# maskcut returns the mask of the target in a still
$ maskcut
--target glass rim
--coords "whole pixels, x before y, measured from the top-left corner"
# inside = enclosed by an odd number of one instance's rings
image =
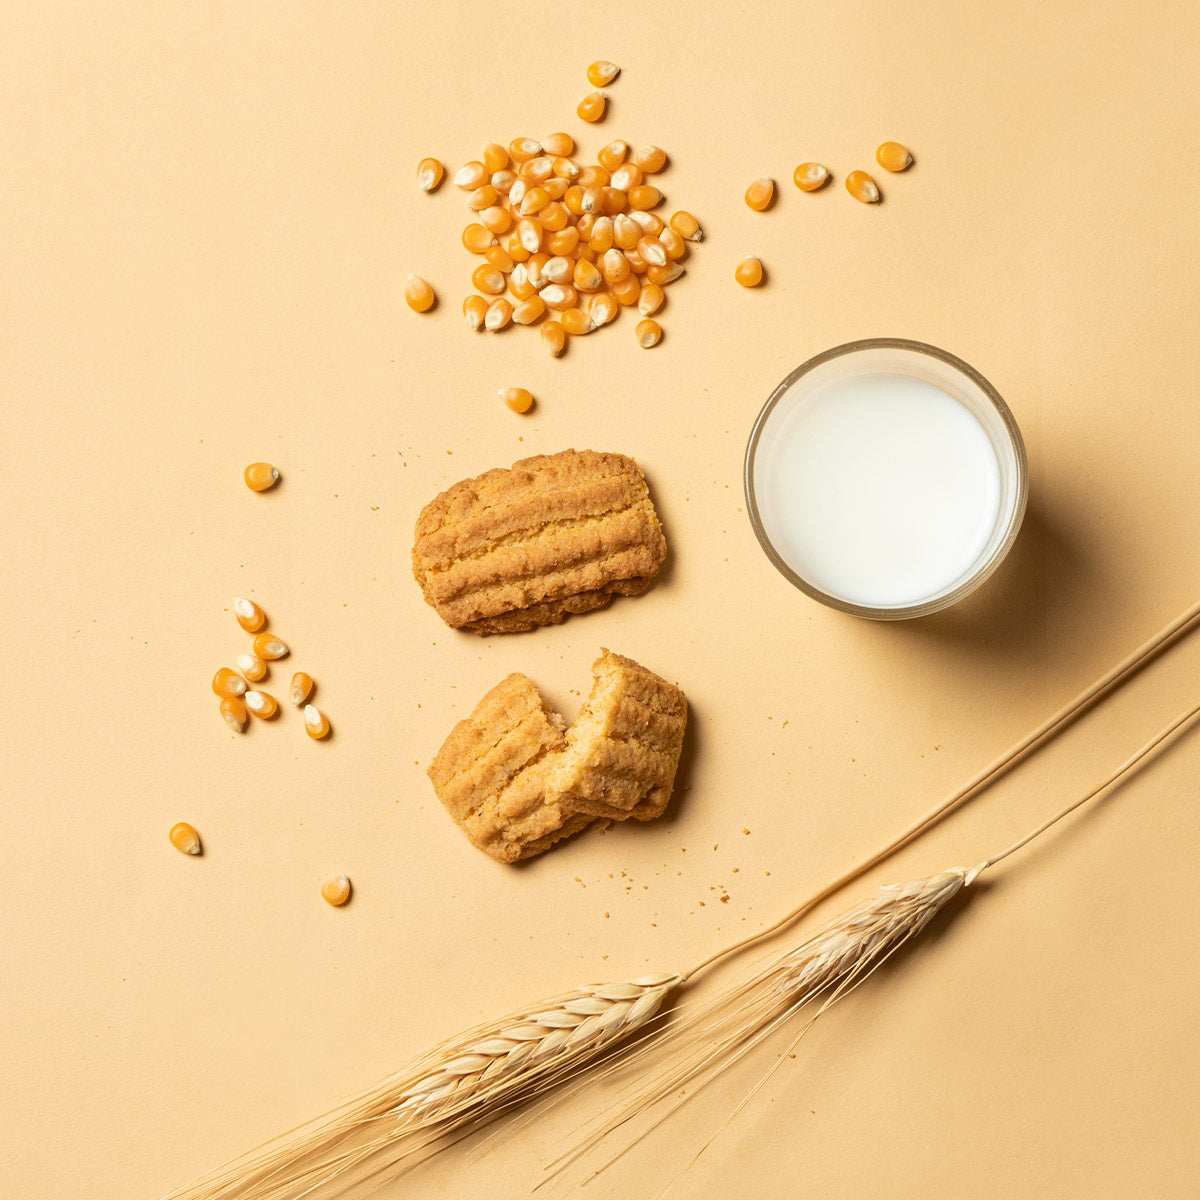
[[[820,352],[792,370],[774,388],[753,424],[745,452],[743,479],[748,515],[757,540],[772,564],[800,591],[835,610],[874,620],[900,620],[928,615],[955,604],[981,586],[1000,565],[1014,542],[1024,519],[1028,493],[1028,462],[1023,438],[1011,410],[992,384],[972,366],[951,353],[933,345],[910,339],[882,337],[854,340]],[[905,351],[938,360],[954,369],[976,386],[998,414],[1013,449],[1016,466],[1016,497],[1002,537],[989,555],[948,591],[911,604],[883,607],[860,604],[829,594],[802,576],[782,558],[765,529],[757,503],[753,475],[758,447],[764,428],[782,399],[796,382],[824,363],[862,351],[888,349]]]

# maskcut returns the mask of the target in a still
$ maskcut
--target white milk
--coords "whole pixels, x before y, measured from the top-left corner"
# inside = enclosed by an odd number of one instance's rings
[[[983,426],[961,403],[930,383],[906,375],[885,373],[830,380],[790,405],[786,395],[773,416],[770,437],[759,446],[755,475],[756,497],[764,530],[790,568],[829,595],[863,606],[886,608],[911,604],[947,591],[972,569],[988,543],[1000,514],[1000,472],[996,454]]]

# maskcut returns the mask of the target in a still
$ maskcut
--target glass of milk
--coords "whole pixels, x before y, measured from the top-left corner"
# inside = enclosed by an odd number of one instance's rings
[[[973,592],[997,568],[1015,539],[1024,514],[1027,494],[1027,460],[1019,428],[1003,399],[977,371],[946,351],[915,341],[882,338],[852,342],[823,352],[791,372],[774,390],[754,425],[746,453],[745,484],[750,518],[757,537],[773,564],[803,592],[841,611],[881,621],[917,617],[943,609]]]

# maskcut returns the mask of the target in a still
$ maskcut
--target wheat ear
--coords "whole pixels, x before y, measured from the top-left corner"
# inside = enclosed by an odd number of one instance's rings
[[[335,1197],[406,1165],[437,1141],[477,1129],[511,1107],[541,1093],[600,1054],[648,1026],[681,976],[655,974],[579,988],[487,1023],[440,1044],[406,1068],[319,1121],[301,1127],[170,1195],[169,1200],[290,1200],[312,1196]]]

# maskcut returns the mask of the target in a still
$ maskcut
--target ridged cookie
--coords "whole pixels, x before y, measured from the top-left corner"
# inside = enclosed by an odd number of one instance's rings
[[[606,605],[616,595],[637,595],[649,588],[666,555],[666,543],[641,470],[634,460],[621,454],[570,450],[533,457],[455,484],[424,507],[417,520],[412,559],[413,571],[426,599],[448,625],[481,634],[525,631]]]

